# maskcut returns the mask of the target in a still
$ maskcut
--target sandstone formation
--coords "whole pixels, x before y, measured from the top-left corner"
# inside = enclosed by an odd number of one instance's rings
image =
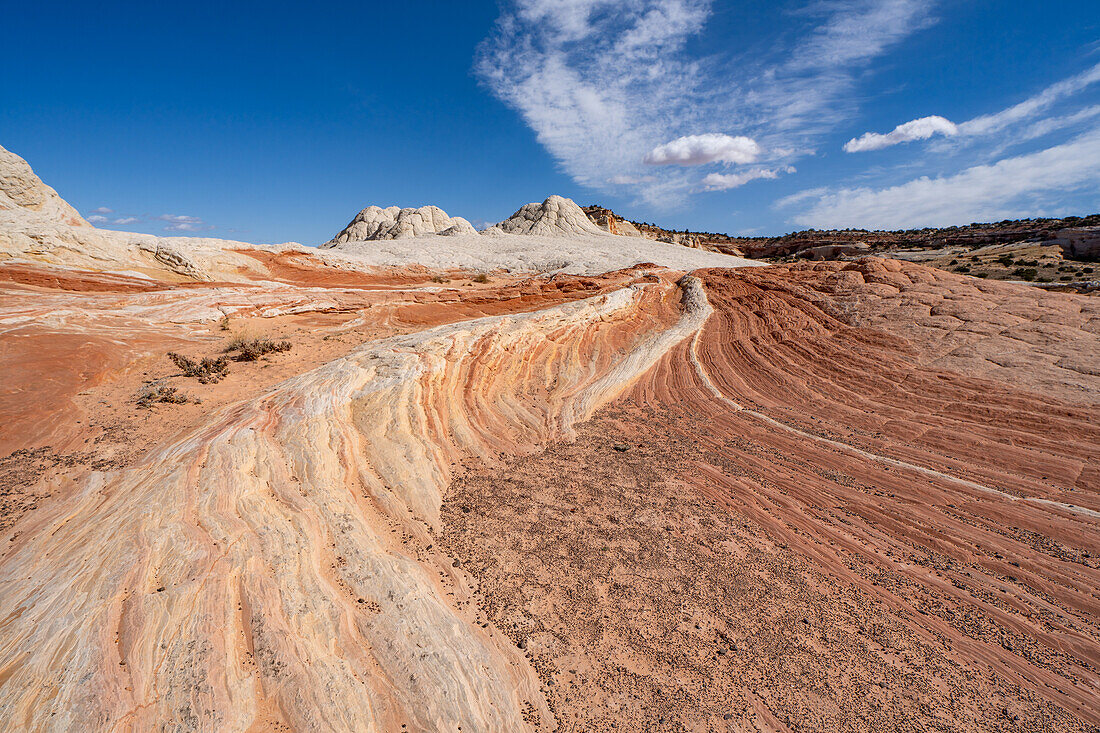
[[[1054,239],[1049,241],[1048,244],[1060,246],[1066,257],[1079,260],[1100,261],[1100,227],[1093,226],[1059,230],[1056,234]]]
[[[526,653],[547,683],[548,702],[564,730],[781,730],[824,731],[969,730],[1089,731],[1100,721],[1095,701],[1100,624],[1095,602],[1100,575],[1094,546],[1100,530],[1100,464],[1095,460],[1099,307],[1093,299],[959,277],[917,265],[867,260],[701,273],[713,314],[695,338],[677,347],[625,395],[580,429],[578,439],[461,475],[444,507],[444,546],[476,573],[490,619]],[[1073,344],[1090,351],[1087,363],[1071,362]]]
[[[588,206],[581,208],[591,221],[604,232],[617,235],[638,237],[642,236],[641,232],[629,221],[617,216],[613,211],[597,206]]]
[[[46,220],[67,225],[85,227],[91,226],[77,211],[60,197],[54,189],[45,184],[35,175],[27,162],[20,157],[0,146],[0,212],[19,210],[19,213],[28,214],[32,213]]]
[[[429,234],[455,235],[462,234],[477,234],[476,230],[465,218],[448,216],[442,209],[434,206],[423,206],[417,209],[392,206],[384,209],[373,205],[365,208],[336,236],[321,247],[329,248],[345,242],[401,239]]]
[[[832,244],[809,247],[799,251],[798,256],[804,259],[817,260],[833,260],[845,257],[856,257],[870,253],[871,248],[866,242],[854,242],[843,244]]]
[[[715,730],[875,731],[934,730],[1094,731],[1100,724],[1100,561],[1100,301],[880,258],[751,267],[717,252],[575,227],[575,204],[554,197],[509,220],[519,232],[345,242],[324,250],[106,232],[21,206],[0,211],[0,634],[0,721],[16,730],[650,731]],[[239,344],[259,340],[288,346],[238,362]],[[202,359],[222,364],[215,379],[200,379]]]
[[[537,235],[551,237],[599,235],[605,233],[592,222],[576,203],[569,199],[555,195],[551,195],[541,203],[530,203],[523,206],[508,219],[487,229],[485,233],[490,235],[501,234]]]

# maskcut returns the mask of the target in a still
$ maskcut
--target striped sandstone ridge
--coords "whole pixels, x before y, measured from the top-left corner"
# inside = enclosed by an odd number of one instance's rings
[[[474,465],[455,481],[444,507],[443,546],[476,576],[487,616],[525,652],[546,684],[548,704],[565,730],[751,730],[864,731],[930,730],[1092,731],[1100,724],[1100,562],[1095,549],[1100,543],[1100,305],[1096,300],[969,278],[901,262],[867,259],[860,262],[697,272],[713,312],[695,338],[682,342],[626,394],[581,428],[577,439],[487,470]]]
[[[159,726],[239,730],[284,723],[295,729],[370,730],[420,729],[515,730],[553,723],[530,667],[503,637],[458,610],[458,601],[472,592],[448,558],[431,547],[444,489],[455,461],[471,456],[486,462],[565,434],[626,387],[701,323],[699,302],[669,281],[655,278],[588,299],[524,314],[486,317],[376,341],[277,386],[256,399],[218,410],[199,429],[167,442],[128,469],[93,472],[57,499],[27,515],[7,537],[0,572],[4,686],[0,687],[0,712],[22,729],[146,729]]]

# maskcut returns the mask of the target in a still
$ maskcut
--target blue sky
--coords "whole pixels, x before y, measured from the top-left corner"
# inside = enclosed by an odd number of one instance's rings
[[[429,2],[330,4],[228,3],[28,3],[6,11],[2,37],[10,69],[0,80],[0,144],[26,158],[41,176],[98,226],[156,233],[198,234],[260,242],[324,242],[367,204],[414,206],[431,203],[479,224],[503,219],[523,204],[556,193],[672,228],[752,234],[841,226],[901,228],[1100,211],[1100,4],[1094,0],[1048,2],[872,0],[821,0],[725,2],[702,0],[523,0],[498,3]]]

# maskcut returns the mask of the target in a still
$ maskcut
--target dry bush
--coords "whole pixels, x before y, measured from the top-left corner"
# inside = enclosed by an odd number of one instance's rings
[[[290,350],[292,345],[288,340],[276,341],[261,337],[245,337],[241,336],[232,340],[224,349],[225,353],[235,353],[233,359],[239,362],[254,361],[266,354],[284,352]]]
[[[215,358],[209,357],[203,357],[199,362],[174,352],[170,352],[166,355],[181,371],[183,375],[194,378],[202,384],[215,383],[228,375],[228,358],[223,356]]]
[[[488,283],[490,280],[486,273],[481,273],[472,279],[474,282],[481,283]]]
[[[159,382],[150,383],[142,386],[137,395],[136,403],[139,408],[147,409],[156,403],[184,404],[192,399],[174,387]]]

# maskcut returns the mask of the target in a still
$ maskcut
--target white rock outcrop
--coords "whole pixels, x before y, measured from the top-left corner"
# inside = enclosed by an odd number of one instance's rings
[[[508,219],[487,229],[483,234],[508,234],[537,235],[554,237],[603,235],[607,233],[593,223],[579,206],[570,199],[552,194],[543,203],[527,203]]]
[[[432,234],[454,235],[461,234],[477,234],[476,230],[465,218],[449,216],[437,206],[423,206],[419,208],[401,208],[394,206],[383,208],[371,205],[361,210],[345,228],[330,241],[320,246],[330,248],[346,242],[400,239]]]
[[[30,212],[35,212],[46,219],[72,226],[91,226],[75,209],[61,198],[54,189],[44,183],[33,171],[30,166],[24,159],[0,146],[0,210],[13,210],[20,209]]]

